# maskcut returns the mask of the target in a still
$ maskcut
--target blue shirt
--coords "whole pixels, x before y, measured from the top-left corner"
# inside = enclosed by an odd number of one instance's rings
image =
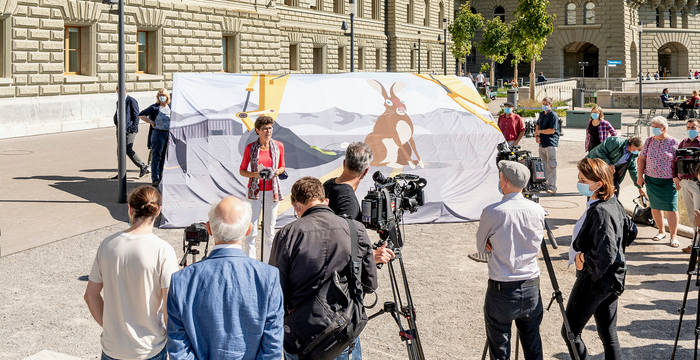
[[[485,252],[486,242],[490,241],[492,249],[488,262],[489,278],[496,281],[508,282],[532,279],[539,277],[540,272],[537,259],[544,233],[544,224],[545,210],[538,204],[525,198],[520,192],[504,195],[502,200],[485,207],[482,213],[477,234],[477,251]]]
[[[627,163],[629,161],[631,154],[628,149],[629,148],[625,147],[623,156],[613,165],[619,165]]]
[[[557,114],[552,110],[546,112],[541,112],[538,119],[537,124],[540,130],[554,129],[555,130],[554,134],[547,135],[541,133],[539,134],[540,142],[540,147],[551,147],[549,146],[557,147],[559,138],[559,123]]]

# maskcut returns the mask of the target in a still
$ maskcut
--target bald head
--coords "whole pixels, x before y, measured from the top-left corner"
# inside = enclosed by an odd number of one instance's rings
[[[227,197],[212,206],[209,212],[209,226],[216,243],[238,243],[242,241],[252,228],[251,222],[252,210],[250,204],[246,201],[233,197]]]

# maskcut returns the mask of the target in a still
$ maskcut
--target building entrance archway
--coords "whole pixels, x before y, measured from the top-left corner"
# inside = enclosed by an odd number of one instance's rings
[[[564,77],[599,77],[599,51],[598,47],[591,43],[587,42],[573,42],[563,47],[564,59]]]
[[[680,43],[676,42],[670,42],[665,44],[658,49],[658,60],[659,74],[663,77],[686,77],[687,75],[689,66],[688,61],[688,51],[686,47]]]

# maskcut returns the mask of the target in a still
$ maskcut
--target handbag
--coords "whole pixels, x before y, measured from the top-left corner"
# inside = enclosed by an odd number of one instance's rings
[[[632,220],[636,223],[651,226],[655,226],[655,222],[652,215],[651,209],[645,196],[641,195],[634,200],[635,206],[632,217]]]

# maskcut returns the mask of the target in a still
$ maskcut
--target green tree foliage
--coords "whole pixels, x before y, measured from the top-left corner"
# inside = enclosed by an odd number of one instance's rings
[[[535,70],[535,62],[541,59],[541,54],[546,44],[548,36],[552,34],[555,15],[547,13],[547,9],[550,3],[549,0],[519,0],[515,13],[517,21],[514,24],[515,29],[513,30],[511,40],[521,45],[522,55],[523,59],[530,62],[530,98],[534,98]]]
[[[460,8],[458,13],[453,23],[449,25],[448,30],[451,35],[453,44],[451,49],[454,57],[459,60],[463,59],[466,56],[471,54],[472,48],[472,40],[474,37],[476,32],[483,27],[484,21],[483,16],[480,14],[471,12],[471,0],[467,0]]]
[[[514,70],[513,76],[513,80],[517,81],[518,77],[518,64],[524,61],[525,43],[519,38],[518,34],[518,30],[519,26],[518,22],[521,18],[517,18],[508,24],[508,36],[509,54],[511,57],[510,61],[513,66]]]
[[[478,45],[478,51],[491,60],[490,73],[490,81],[491,85],[495,85],[494,78],[495,74],[494,73],[495,63],[501,63],[505,61],[509,52],[509,30],[507,25],[501,21],[500,17],[496,17],[486,22],[482,34],[482,39]]]

